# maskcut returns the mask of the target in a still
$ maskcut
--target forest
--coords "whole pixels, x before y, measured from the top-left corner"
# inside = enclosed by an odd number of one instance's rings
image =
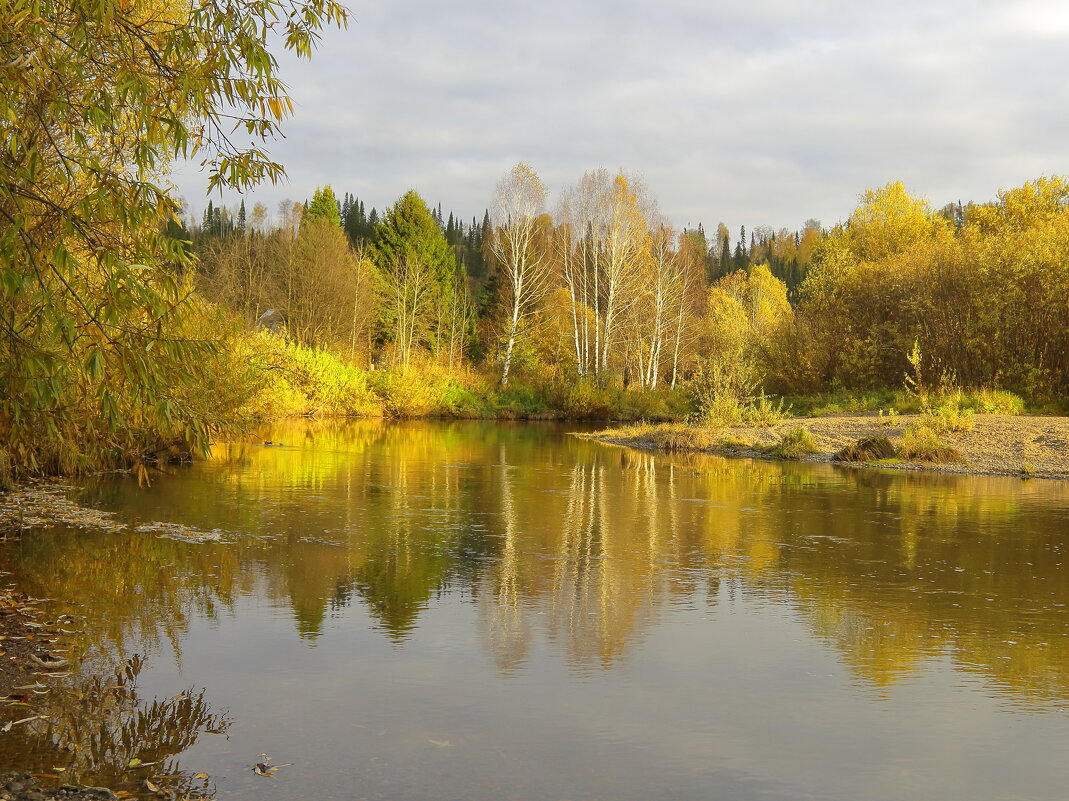
[[[380,211],[328,186],[273,213],[251,199],[255,184],[284,175],[257,142],[271,136],[293,108],[267,45],[275,34],[297,55],[310,56],[322,26],[347,24],[345,8],[324,0],[288,16],[273,2],[250,7],[251,25],[226,4],[206,3],[185,17],[138,2],[107,8],[78,0],[41,15],[22,0],[4,7],[0,24],[0,347],[0,485],[19,475],[124,467],[144,476],[152,463],[204,453],[211,441],[287,415],[703,419],[716,424],[761,414],[922,406],[938,395],[978,407],[1058,408],[1069,383],[1069,180],[1045,176],[982,201],[934,207],[896,182],[863,192],[848,220],[826,229],[812,219],[799,230],[678,230],[659,210],[655,196],[639,176],[594,168],[551,194],[532,166],[520,162],[487,191],[488,207],[470,218],[430,207],[414,188]],[[185,219],[166,179],[173,158],[201,158],[212,201],[200,220]],[[255,137],[244,149],[225,133],[232,126]],[[215,203],[225,192],[241,194],[238,203]]]
[[[812,219],[798,232],[760,227],[734,241],[722,222],[713,238],[698,230],[676,230],[658,211],[656,199],[636,176],[589,170],[549,208],[546,189],[531,167],[521,163],[500,180],[483,218],[466,225],[409,191],[381,215],[346,193],[341,201],[325,186],[304,203],[284,204],[274,221],[261,204],[248,216],[243,202],[236,210],[211,206],[187,233],[199,258],[195,282],[205,299],[239,318],[243,331],[270,329],[291,347],[335,359],[338,371],[358,370],[366,382],[365,407],[384,404],[385,414],[478,414],[508,410],[581,416],[675,416],[741,413],[760,394],[802,398],[838,393],[863,404],[866,393],[910,391],[914,396],[955,389],[1009,390],[1037,404],[1057,402],[1069,377],[1066,348],[1069,185],[1062,177],[1041,178],[984,203],[950,204],[937,210],[896,183],[865,192],[848,220],[825,231]],[[413,373],[424,391],[420,398],[389,397]]]

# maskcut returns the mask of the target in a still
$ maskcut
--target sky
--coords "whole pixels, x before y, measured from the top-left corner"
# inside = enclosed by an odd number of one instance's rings
[[[722,2],[718,0],[570,0],[455,2],[349,0],[349,29],[326,31],[311,61],[280,54],[279,76],[288,84],[297,109],[267,150],[288,169],[285,184],[259,186],[246,197],[274,209],[282,199],[304,200],[326,183],[382,210],[409,189],[465,219],[483,214],[501,177],[519,160],[530,163],[550,189],[550,205],[587,170],[601,168],[641,175],[666,218],[681,227],[760,225],[798,229],[811,217],[829,226],[848,217],[863,190],[898,180],[938,208],[950,201],[984,201],[1040,175],[1069,174],[1069,3],[1064,0],[902,0],[887,4],[848,0]],[[172,180],[196,217],[206,207],[206,176],[190,165],[177,169]]]

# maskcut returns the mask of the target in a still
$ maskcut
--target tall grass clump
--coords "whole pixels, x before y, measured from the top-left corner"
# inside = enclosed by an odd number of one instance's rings
[[[897,452],[898,457],[906,461],[935,464],[952,463],[964,463],[964,459],[957,450],[943,442],[932,428],[923,423],[916,423],[907,427]]]
[[[766,450],[769,454],[778,458],[792,460],[799,459],[818,450],[812,435],[805,427],[799,426],[785,433],[777,443]]]
[[[656,424],[643,422],[628,424],[598,432],[598,436],[633,444],[673,452],[681,452],[707,450],[718,444],[711,430],[703,427],[680,423]]]
[[[763,391],[742,409],[742,421],[749,425],[766,428],[777,425],[792,416],[792,407],[782,397],[775,403]]]
[[[1020,415],[1024,413],[1025,407],[1024,399],[1010,391],[982,388],[972,393],[970,405],[979,413],[1005,415]]]
[[[971,431],[975,426],[975,414],[972,409],[963,409],[956,405],[949,403],[938,407],[926,410],[921,419],[921,424],[938,434],[959,433]]]
[[[715,442],[714,438],[708,429],[684,424],[666,424],[654,427],[648,434],[648,438],[655,447],[661,450],[672,452],[680,452],[706,450],[712,448]]]
[[[835,455],[835,460],[846,462],[864,462],[875,461],[894,457],[896,453],[894,446],[887,437],[876,436],[862,438],[838,451]]]

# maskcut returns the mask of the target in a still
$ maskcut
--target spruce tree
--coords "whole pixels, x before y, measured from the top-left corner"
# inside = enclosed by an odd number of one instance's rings
[[[324,222],[341,227],[341,219],[339,205],[331,187],[328,185],[316,190],[310,204],[306,201],[305,207],[304,222]]]
[[[455,271],[455,257],[434,216],[417,192],[410,190],[387,211],[375,230],[375,239],[370,248],[370,256],[384,274],[391,274],[401,258],[418,258],[430,269],[438,290],[443,292],[451,286]]]

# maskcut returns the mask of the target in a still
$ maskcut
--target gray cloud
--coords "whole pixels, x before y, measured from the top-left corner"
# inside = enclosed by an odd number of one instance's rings
[[[848,215],[861,191],[897,179],[938,206],[951,200],[984,200],[1038,175],[1069,172],[1066,110],[1069,106],[1069,8],[1057,0],[987,2],[906,0],[886,7],[836,0],[802,3],[756,0],[744,4],[682,0],[667,3],[581,2],[454,4],[401,0],[354,8],[349,30],[327,32],[312,62],[281,56],[281,73],[296,101],[298,113],[269,151],[288,167],[289,185],[259,188],[252,197],[273,206],[283,197],[304,198],[325,182],[382,209],[410,187],[464,216],[481,215],[500,176],[518,160],[530,161],[554,192],[574,183],[586,168],[622,168],[642,174],[665,214],[677,224],[798,226],[809,216],[831,223]],[[187,166],[176,173],[175,182],[195,210],[203,207],[205,178]]]

